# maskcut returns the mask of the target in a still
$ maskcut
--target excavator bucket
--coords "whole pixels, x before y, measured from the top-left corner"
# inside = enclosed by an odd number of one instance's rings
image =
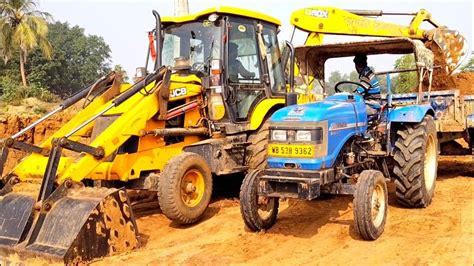
[[[0,198],[0,256],[6,261],[13,257],[19,257],[23,261],[38,257],[52,261],[62,262],[66,264],[73,264],[123,252],[139,247],[137,227],[125,189],[93,188],[85,187],[78,183],[66,182],[57,189],[39,206],[35,205],[35,200],[32,196],[15,193],[9,193]]]
[[[453,73],[463,62],[467,56],[469,56],[468,50],[469,48],[466,38],[460,35],[458,31],[448,29],[444,27],[440,27],[433,30],[429,33],[431,42],[428,42],[427,46],[434,52],[435,56],[436,64],[441,66],[446,73],[449,74]],[[433,41],[437,48],[433,47]]]

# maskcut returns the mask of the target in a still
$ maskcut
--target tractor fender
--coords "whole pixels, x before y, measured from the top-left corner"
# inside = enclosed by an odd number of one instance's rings
[[[431,106],[432,105],[426,104],[421,105],[416,105],[396,107],[389,111],[389,122],[407,122],[418,123],[422,121],[427,114],[434,116],[434,111]]]
[[[250,123],[250,130],[255,130],[259,128],[262,124],[264,120],[268,115],[271,110],[276,107],[277,109],[281,108],[285,106],[285,99],[283,98],[275,98],[273,99],[265,99],[259,102],[255,108],[251,116]]]

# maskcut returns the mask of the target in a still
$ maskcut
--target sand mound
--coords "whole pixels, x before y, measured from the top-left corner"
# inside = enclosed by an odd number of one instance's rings
[[[462,95],[469,95],[474,94],[474,72],[461,72],[451,76],[445,76],[444,79],[434,78],[433,77],[432,90],[435,91],[453,89],[459,89]]]

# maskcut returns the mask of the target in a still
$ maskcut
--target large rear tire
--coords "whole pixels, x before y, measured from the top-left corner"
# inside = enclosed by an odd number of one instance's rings
[[[274,225],[277,219],[279,204],[279,198],[264,198],[258,196],[258,188],[259,176],[262,170],[251,170],[246,176],[242,184],[240,194],[240,208],[242,217],[246,226],[253,231],[258,231],[268,229]]]
[[[355,226],[355,229],[364,240],[375,240],[383,233],[386,221],[388,202],[387,188],[384,176],[380,171],[374,170],[365,170],[360,174],[354,195],[353,206],[353,210]]]
[[[431,202],[434,194],[435,182],[437,177],[438,157],[438,143],[435,123],[433,117],[427,115],[421,123],[411,124],[405,124],[397,131],[398,139],[396,140],[394,158],[395,163],[393,171],[396,177],[395,183],[396,187],[396,196],[399,203],[408,207],[427,207]]]
[[[200,156],[194,153],[184,152],[169,160],[165,166],[158,180],[158,198],[160,207],[163,212],[168,218],[181,224],[190,224],[199,220],[206,210],[211,198],[212,192],[212,176],[211,171],[205,160]]]
[[[249,167],[250,170],[257,169],[265,169],[266,164],[267,152],[269,133],[269,125],[266,121],[258,130],[254,132],[249,136],[248,141],[251,143],[246,152],[246,163]]]

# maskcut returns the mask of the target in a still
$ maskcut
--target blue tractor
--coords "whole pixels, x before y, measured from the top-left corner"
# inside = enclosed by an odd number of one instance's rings
[[[292,105],[279,110],[272,115],[269,124],[269,141],[267,149],[267,164],[265,169],[250,171],[246,176],[242,185],[240,194],[241,212],[246,226],[253,231],[269,229],[276,222],[279,205],[279,198],[294,198],[304,200],[312,200],[326,194],[354,195],[353,206],[355,229],[364,240],[375,240],[383,233],[388,208],[387,181],[395,181],[397,201],[408,207],[428,207],[433,197],[437,174],[438,152],[438,144],[434,113],[423,91],[427,88],[430,92],[433,66],[433,53],[420,42],[402,38],[395,38],[365,42],[334,44],[296,48],[296,57],[302,74],[314,77],[314,82],[321,84],[324,79],[324,62],[329,58],[354,56],[361,53],[370,54],[415,54],[416,67],[412,69],[394,70],[381,73],[389,76],[394,73],[413,71],[419,74],[418,97],[415,102],[398,105],[391,102],[390,81],[388,77],[388,91],[373,108],[377,110],[376,114],[368,115],[366,100],[355,90],[347,91],[345,87],[350,84],[362,87],[360,83],[349,81],[338,82],[335,87],[336,93],[320,101],[303,105]]]

